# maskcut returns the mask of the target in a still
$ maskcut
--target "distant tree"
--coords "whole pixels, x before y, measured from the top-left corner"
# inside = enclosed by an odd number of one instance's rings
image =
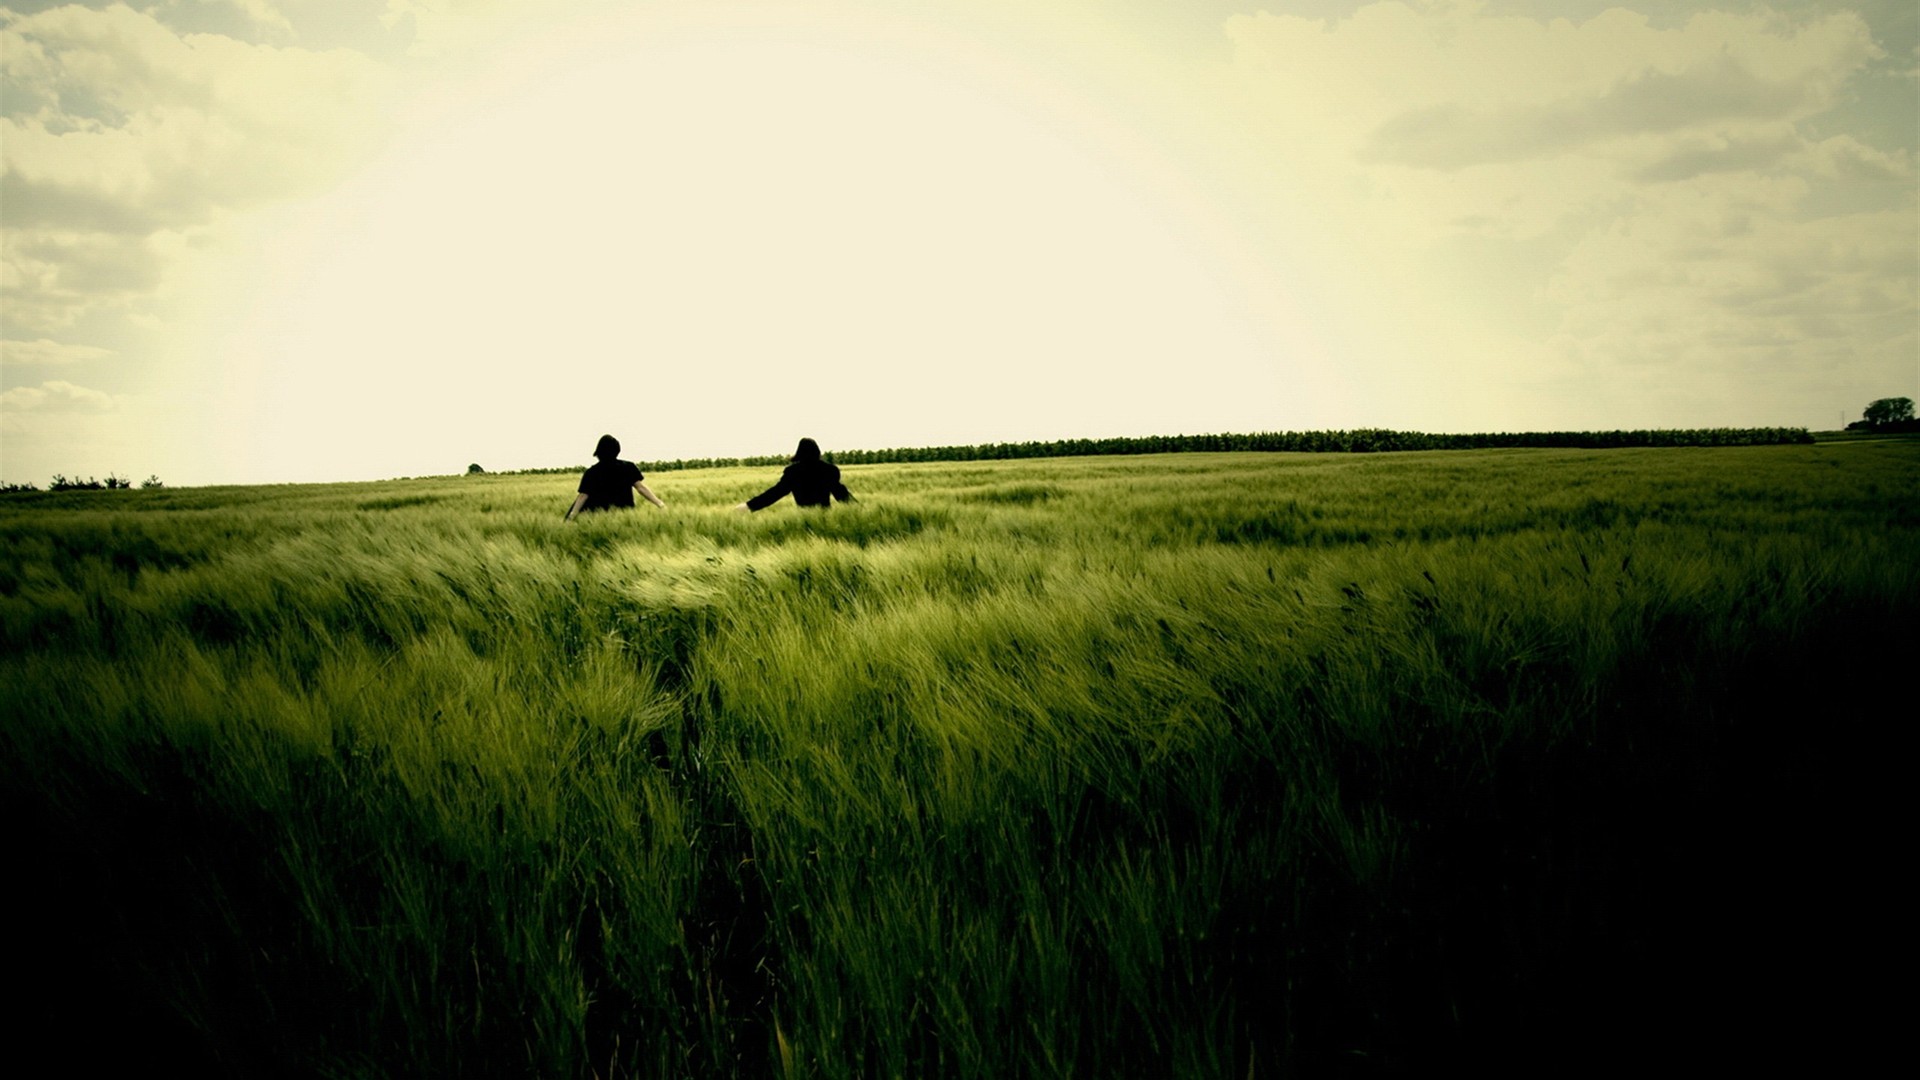
[[[1908,397],[1894,397],[1875,400],[1867,406],[1864,412],[1864,419],[1875,427],[1914,419],[1914,402]]]
[[[38,491],[37,486],[29,482],[24,483],[0,482],[0,493],[23,492]]]
[[[135,483],[129,478],[123,478],[110,473],[104,479],[67,477],[63,474],[53,474],[47,490],[54,491],[121,489],[132,489]],[[148,483],[141,486],[160,487],[158,477],[150,477]]]
[[[485,473],[483,467],[477,463],[471,463],[467,469],[467,474],[472,475]]]
[[[156,475],[151,475],[139,484],[144,489],[155,489],[163,487],[161,479]]]

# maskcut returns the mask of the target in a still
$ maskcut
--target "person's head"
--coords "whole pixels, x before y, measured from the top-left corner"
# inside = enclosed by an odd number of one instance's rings
[[[616,459],[621,448],[618,440],[610,434],[602,434],[594,451],[594,456],[601,461],[606,461]]]
[[[822,455],[819,447],[815,440],[809,437],[804,437],[799,440],[797,449],[791,459],[794,462],[808,462],[819,461]]]

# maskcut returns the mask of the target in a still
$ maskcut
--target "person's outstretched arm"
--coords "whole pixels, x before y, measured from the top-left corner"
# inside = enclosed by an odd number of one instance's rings
[[[776,484],[760,494],[746,501],[736,505],[734,509],[741,512],[753,512],[770,505],[789,493],[793,483],[791,473],[783,471],[781,478]]]
[[[634,490],[657,507],[664,509],[666,503],[647,487],[643,481],[635,481]]]
[[[580,512],[587,502],[588,496],[584,493],[578,493],[573,503],[566,513],[564,520],[571,520]]]

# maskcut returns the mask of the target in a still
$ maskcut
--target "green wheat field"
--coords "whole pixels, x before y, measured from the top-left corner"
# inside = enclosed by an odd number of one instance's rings
[[[1893,799],[1876,780],[1912,707],[1911,663],[1920,653],[1920,441],[1882,440],[1784,446],[1319,454],[1235,453],[846,466],[855,505],[728,513],[774,478],[769,467],[651,472],[667,507],[563,521],[572,477],[482,475],[363,484],[24,493],[0,498],[0,702],[17,1053],[44,1044],[66,1071],[320,1077],[1233,1077],[1422,1074],[1447,1061],[1546,1074],[1668,1045],[1716,1062],[1858,1045],[1875,997],[1852,968],[1882,949]]]

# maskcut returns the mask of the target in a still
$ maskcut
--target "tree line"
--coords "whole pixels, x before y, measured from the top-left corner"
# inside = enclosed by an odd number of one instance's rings
[[[1806,428],[1734,428],[1439,434],[1370,428],[1346,430],[1087,438],[828,452],[824,457],[838,465],[1006,460],[1032,458],[1210,452],[1278,452],[1345,453],[1512,448],[1609,449],[1635,447],[1740,446],[1807,444],[1815,440]],[[786,455],[660,459],[635,462],[645,471],[675,471],[727,467],[767,467],[787,464]],[[103,480],[73,479],[56,474],[46,490],[52,491],[132,488],[134,482],[111,475]],[[577,465],[507,470],[502,475],[572,474],[580,471]],[[33,484],[0,483],[0,493],[40,490]],[[137,485],[154,489],[163,486],[156,475]],[[480,475],[488,472],[476,463],[468,466],[467,474]]]
[[[1029,458],[1209,452],[1371,452],[1513,448],[1562,448],[1605,449],[1635,447],[1732,446],[1808,444],[1815,440],[1805,428],[1721,428],[1692,429],[1442,434],[1375,429],[1092,438],[863,450],[837,450],[824,456],[838,465],[1003,460]],[[645,471],[668,471],[737,466],[772,466],[787,463],[784,455],[663,459],[635,462]],[[578,466],[514,470],[518,474],[557,474],[578,472]]]
[[[51,478],[46,491],[93,490],[115,490],[130,489],[136,486],[134,481],[110,473],[102,480],[90,476],[85,478],[69,478],[62,474],[54,474]],[[24,483],[0,482],[0,493],[39,491],[38,487],[30,482]],[[158,475],[150,475],[146,480],[139,482],[137,486],[144,489],[160,488],[164,486]]]

